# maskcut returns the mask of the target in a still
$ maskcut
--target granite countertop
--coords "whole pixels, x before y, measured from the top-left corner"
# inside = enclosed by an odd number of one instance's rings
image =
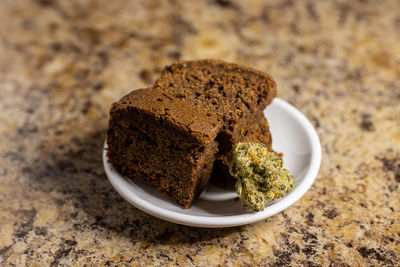
[[[201,266],[286,265],[335,266],[398,265],[400,257],[400,1],[395,1],[248,1],[234,2],[229,0],[205,1],[56,1],[47,0],[26,1],[3,0],[0,4],[0,266],[85,265],[160,265]],[[113,190],[104,173],[101,157],[110,104],[131,90],[151,84],[163,66],[178,59],[217,58],[249,65],[271,74],[277,81],[280,97],[292,103],[308,117],[316,128],[321,140],[323,156],[321,168],[316,181],[304,197],[285,211],[263,221],[246,226],[224,229],[200,229],[182,226],[156,219],[136,209],[125,201]]]

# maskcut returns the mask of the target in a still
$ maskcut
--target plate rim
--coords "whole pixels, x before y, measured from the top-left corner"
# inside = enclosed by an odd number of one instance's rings
[[[218,228],[239,226],[253,223],[272,216],[284,210],[292,205],[306,193],[313,183],[317,176],[321,162],[321,147],[319,138],[315,129],[309,120],[295,107],[289,103],[279,98],[275,98],[273,103],[288,111],[303,127],[306,134],[310,142],[311,150],[311,155],[309,167],[301,183],[297,185],[295,189],[276,203],[263,211],[255,213],[248,213],[236,215],[212,216],[201,216],[182,213],[166,209],[146,201],[129,191],[129,189],[119,184],[130,180],[117,172],[111,169],[111,163],[109,163],[106,151],[107,145],[106,140],[103,147],[103,165],[108,179],[116,191],[127,201],[138,209],[155,217],[175,223],[188,226],[210,228]]]

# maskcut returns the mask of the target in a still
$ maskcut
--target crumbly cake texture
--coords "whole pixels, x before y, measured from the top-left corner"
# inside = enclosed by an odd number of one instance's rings
[[[152,88],[135,90],[113,105],[110,112],[110,124],[107,136],[109,160],[119,172],[129,177],[148,181],[169,198],[188,208],[199,195],[212,176],[213,183],[225,187],[233,184],[234,179],[229,173],[225,158],[235,144],[239,142],[249,141],[262,142],[271,150],[271,139],[268,123],[262,112],[277,94],[275,82],[270,76],[254,69],[218,60],[199,60],[195,61],[179,61],[164,69]]]
[[[236,142],[254,142],[261,143],[265,144],[268,150],[272,151],[271,145],[272,143],[272,139],[268,123],[263,113],[264,112],[258,112],[254,119],[255,120],[249,120],[249,125],[243,132],[242,138]],[[236,178],[231,175],[226,161],[226,153],[218,153],[218,154],[214,163],[214,166],[212,174],[211,183],[220,187],[233,189],[236,182]]]
[[[180,100],[174,99],[162,92],[151,88],[135,90],[113,105],[110,112],[110,124],[107,136],[108,149],[107,154],[112,165],[122,174],[130,178],[146,180],[152,184],[167,197],[177,202],[188,209],[209,181],[217,148],[215,140],[221,126],[219,120],[211,113]]]

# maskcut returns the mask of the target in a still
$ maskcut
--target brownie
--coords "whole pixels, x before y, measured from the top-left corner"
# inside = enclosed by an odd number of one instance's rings
[[[270,104],[277,93],[276,85],[273,79],[268,75],[251,68],[218,60],[195,60],[193,61],[178,61],[169,66],[165,67],[154,86],[174,97],[185,101],[215,114],[223,123],[222,128],[216,139],[219,145],[219,156],[215,168],[225,170],[226,165],[222,162],[225,155],[231,151],[233,145],[241,141],[262,141],[271,151],[271,138],[269,132],[268,122],[263,115],[263,110]],[[226,180],[234,179],[226,171],[214,170],[212,180],[218,184],[224,184]],[[254,131],[246,140],[246,131]],[[218,183],[218,179],[223,180]]]
[[[236,143],[246,141],[262,142],[271,150],[271,139],[268,123],[262,112],[277,94],[275,82],[270,76],[254,69],[218,60],[197,60],[195,61],[179,61],[165,68],[155,83],[151,88],[135,90],[113,105],[110,112],[110,121],[107,136],[108,150],[107,154],[112,165],[122,174],[133,179],[140,179],[148,181],[169,198],[185,207],[189,208],[212,177],[213,183],[226,186],[233,184],[234,179],[229,173],[225,160],[226,156]]]
[[[215,139],[222,125],[219,119],[210,112],[179,99],[174,98],[157,89],[150,88],[135,90],[111,106],[109,128],[107,134],[108,149],[107,153],[109,160],[116,170],[129,178],[145,180],[152,184],[167,197],[188,209],[207,184],[210,178],[218,144]]]

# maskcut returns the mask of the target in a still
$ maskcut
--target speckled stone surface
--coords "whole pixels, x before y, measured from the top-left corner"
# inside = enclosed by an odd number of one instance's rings
[[[208,1],[23,1],[1,0],[0,5],[0,266],[119,265],[241,266],[246,265],[280,266],[285,265],[333,266],[399,266],[400,255],[400,1],[251,1],[233,2],[226,0]],[[315,183],[302,199],[280,214],[255,224],[230,229],[199,229],[181,226],[159,220],[141,212],[124,201],[113,189],[106,178],[102,166],[101,155],[110,104],[131,90],[151,84],[163,66],[177,59],[191,59],[196,58],[218,58],[249,65],[269,73],[277,80],[280,97],[294,104],[312,121],[321,139],[323,154],[321,169]]]

